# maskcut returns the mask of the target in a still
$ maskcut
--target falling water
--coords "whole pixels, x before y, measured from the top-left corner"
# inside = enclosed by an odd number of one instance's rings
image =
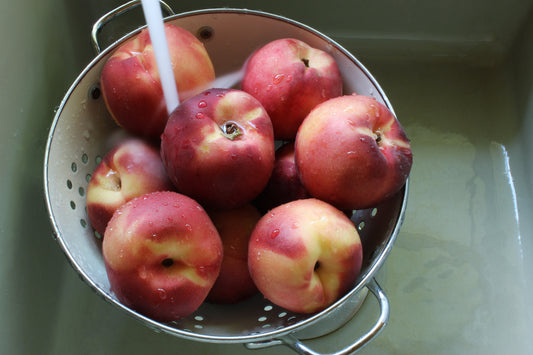
[[[145,18],[147,23],[151,41],[153,46],[157,65],[160,76],[165,100],[167,108],[167,112],[172,112],[179,104],[179,99],[177,87],[173,73],[168,46],[165,33],[163,19],[159,3],[157,0],[142,0],[142,5]]]

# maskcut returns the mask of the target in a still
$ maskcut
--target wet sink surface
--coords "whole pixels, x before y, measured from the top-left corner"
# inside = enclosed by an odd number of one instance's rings
[[[403,120],[412,140],[415,162],[411,177],[409,208],[401,233],[383,271],[384,286],[390,293],[393,316],[386,331],[373,345],[385,353],[401,353],[409,349],[419,353],[504,353],[512,349],[517,353],[527,353],[533,346],[527,335],[531,330],[531,312],[528,288],[531,283],[530,268],[531,264],[529,235],[522,222],[530,208],[528,191],[519,190],[514,179],[520,179],[522,161],[515,155],[522,125],[517,118],[516,103],[508,75],[501,70],[442,65],[392,66],[385,64],[376,67],[376,74],[387,88],[399,117]]]

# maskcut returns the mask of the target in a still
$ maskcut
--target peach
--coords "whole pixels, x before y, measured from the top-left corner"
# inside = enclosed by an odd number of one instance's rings
[[[245,70],[241,85],[242,89],[257,98],[265,108],[272,121],[276,139],[286,140],[294,139],[299,126],[308,113],[319,103],[342,94],[343,86],[341,74],[335,59],[325,51],[312,47],[300,40],[291,38],[282,38],[266,44],[251,55],[245,66]]]
[[[209,212],[209,215],[218,231],[222,241],[224,250],[224,256],[219,276],[207,297],[207,301],[215,303],[235,303],[248,298],[258,292],[248,270],[248,247],[250,236],[255,226],[261,217],[256,208],[251,205],[246,205],[240,208],[229,210],[221,210]]]
[[[291,201],[310,197],[301,182],[296,167],[294,153],[294,142],[291,141],[284,144],[277,149],[275,155],[275,164],[269,181],[266,187],[254,203],[261,211],[265,212],[277,206]]]
[[[412,153],[409,140],[399,121],[387,107],[371,97],[353,94],[331,99],[319,105],[310,112],[300,127],[295,142],[295,157],[297,169],[302,183],[311,196],[324,200],[341,209],[362,209],[371,207],[397,193],[404,185],[409,175],[412,164]]]
[[[111,115],[119,125],[132,134],[152,139],[158,139],[163,131],[169,115],[166,106],[156,61],[148,30],[144,29],[138,35],[122,44],[109,58],[102,69],[100,83],[103,96],[107,107]],[[165,24],[165,28],[172,65],[180,99],[185,100],[206,89],[215,78],[214,67],[204,46],[196,37],[186,30],[175,25]]]
[[[99,235],[103,237],[106,226],[116,209],[130,200],[144,194],[157,191],[172,190],[173,186],[168,177],[160,157],[159,149],[141,139],[130,138],[120,142],[106,154],[93,172],[87,188],[86,204],[89,220],[93,228]]]
[[[203,302],[218,276],[223,257],[223,247],[218,232],[204,209],[195,201],[188,197],[174,192],[166,191],[152,193],[138,197],[123,205],[115,212],[106,229],[102,247],[105,266],[112,290],[120,302],[134,310],[157,321],[166,322],[177,320],[194,312]]]
[[[248,262],[251,276],[259,290],[267,299],[279,306],[291,311],[301,313],[313,313],[324,309],[336,301],[354,287],[362,266],[362,244],[358,233],[352,221],[342,212],[331,205],[318,199],[311,198],[293,201],[274,208],[259,220],[250,238]]]
[[[182,103],[172,114],[161,138],[161,155],[169,177],[178,191],[192,197],[208,209],[230,209],[245,205],[258,196],[268,182],[274,165],[275,151],[272,125],[267,113],[257,100],[243,91],[231,89],[210,89]]]

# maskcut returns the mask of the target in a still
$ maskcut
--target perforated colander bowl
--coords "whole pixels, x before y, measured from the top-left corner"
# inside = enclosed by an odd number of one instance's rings
[[[299,353],[317,354],[304,345],[301,340],[325,334],[339,328],[354,315],[369,291],[377,298],[381,309],[376,321],[367,332],[336,354],[346,354],[357,350],[378,334],[387,322],[389,314],[388,300],[374,278],[389,253],[398,234],[404,217],[408,192],[408,183],[392,198],[370,209],[356,211],[352,218],[359,231],[363,243],[364,255],[362,270],[357,283],[349,293],[328,308],[316,314],[296,314],[276,306],[259,295],[236,305],[218,305],[205,303],[193,314],[176,322],[162,324],[152,320],[121,304],[111,291],[104,267],[100,241],[90,226],[85,205],[86,191],[91,174],[104,155],[111,147],[121,132],[109,115],[99,91],[99,74],[108,57],[121,43],[138,33],[139,29],[120,39],[98,54],[73,83],[58,108],[49,133],[44,162],[44,178],[46,202],[56,238],[72,266],[95,292],[136,319],[157,330],[196,341],[232,343],[243,343],[250,349],[280,344],[289,346]],[[258,11],[225,8],[194,11],[165,17],[165,21],[187,29],[203,41],[212,59],[217,74],[229,73],[239,69],[251,53],[260,46],[278,38],[293,37],[328,52],[336,59],[344,79],[344,92],[373,96],[392,110],[386,95],[372,76],[354,56],[328,37],[305,25],[283,17]],[[100,49],[95,35],[103,24],[139,2],[135,1],[108,13],[96,22],[93,37],[95,48]]]

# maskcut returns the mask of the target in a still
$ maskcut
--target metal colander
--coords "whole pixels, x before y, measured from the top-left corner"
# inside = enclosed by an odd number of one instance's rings
[[[389,314],[388,300],[375,280],[374,276],[385,260],[397,236],[404,217],[407,200],[408,184],[394,197],[370,209],[356,211],[352,218],[359,231],[363,243],[364,255],[362,270],[357,283],[351,291],[333,305],[316,314],[296,314],[274,305],[260,295],[234,305],[220,305],[205,303],[193,314],[176,322],[162,324],[152,320],[121,304],[110,290],[101,250],[101,241],[90,226],[85,205],[87,186],[94,169],[122,132],[109,116],[99,89],[100,72],[108,57],[124,41],[138,33],[140,28],[120,39],[98,54],[73,83],[58,108],[49,133],[44,162],[44,181],[47,206],[56,238],[72,266],[94,291],[108,301],[155,330],[198,341],[234,343],[243,343],[250,349],[282,344],[289,346],[299,353],[316,354],[301,341],[334,331],[353,317],[369,291],[378,299],[380,312],[375,323],[364,335],[337,353],[346,354],[358,349],[377,335],[387,322]],[[329,52],[336,60],[343,75],[345,92],[372,96],[392,109],[387,97],[376,81],[354,56],[328,37],[305,25],[283,17],[262,12],[237,9],[211,9],[175,14],[166,6],[171,15],[164,20],[188,30],[204,42],[214,64],[217,74],[229,73],[239,69],[249,55],[260,46],[279,38],[292,37]],[[99,52],[98,35],[100,27],[124,11],[139,3],[134,1],[112,11],[95,22],[93,40]]]

